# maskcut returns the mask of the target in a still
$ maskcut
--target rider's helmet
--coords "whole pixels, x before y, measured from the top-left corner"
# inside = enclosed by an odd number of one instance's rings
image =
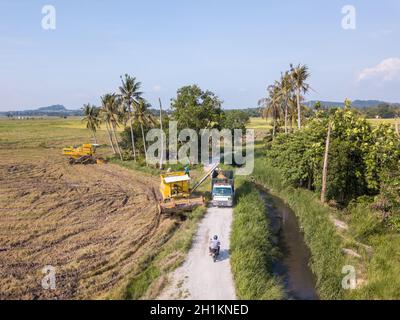
[[[218,239],[218,236],[216,235],[214,235],[213,239],[216,240]]]

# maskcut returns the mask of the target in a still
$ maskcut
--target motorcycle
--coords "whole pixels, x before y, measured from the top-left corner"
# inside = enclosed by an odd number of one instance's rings
[[[210,247],[210,254],[214,262],[216,262],[218,258],[219,254],[219,249],[211,249]]]

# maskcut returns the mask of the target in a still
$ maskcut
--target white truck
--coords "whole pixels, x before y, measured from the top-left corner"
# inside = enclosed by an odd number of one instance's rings
[[[217,169],[213,173],[211,179],[212,200],[211,202],[213,206],[222,207],[233,207],[234,203],[234,176],[233,171]]]

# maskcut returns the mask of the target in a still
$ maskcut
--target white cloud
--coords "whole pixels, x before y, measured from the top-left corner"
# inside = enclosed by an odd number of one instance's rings
[[[389,58],[384,60],[376,66],[362,70],[358,77],[358,81],[369,80],[367,79],[372,79],[380,81],[391,81],[400,79],[400,58]]]
[[[154,92],[160,92],[162,88],[161,86],[157,84],[158,85],[154,85],[152,89]]]

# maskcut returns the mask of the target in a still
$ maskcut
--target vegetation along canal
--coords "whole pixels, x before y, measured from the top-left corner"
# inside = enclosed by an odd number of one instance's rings
[[[273,272],[283,280],[285,291],[287,295],[287,299],[316,300],[318,297],[315,287],[315,278],[309,266],[310,252],[304,241],[303,233],[301,232],[297,217],[291,209],[279,198],[271,194],[263,187],[257,185],[260,195],[265,203],[266,211],[270,221],[270,226],[274,239],[272,239],[278,246],[282,255],[280,259],[273,264]]]

